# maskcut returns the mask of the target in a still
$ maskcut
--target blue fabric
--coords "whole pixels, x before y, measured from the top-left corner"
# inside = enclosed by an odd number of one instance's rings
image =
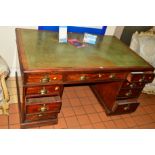
[[[87,33],[99,35],[104,35],[106,31],[107,26],[102,26],[102,29],[95,28],[83,27],[71,26],[67,26],[68,32],[83,33]],[[57,31],[58,33],[59,29],[59,26],[39,26],[38,29],[41,30],[42,30]]]

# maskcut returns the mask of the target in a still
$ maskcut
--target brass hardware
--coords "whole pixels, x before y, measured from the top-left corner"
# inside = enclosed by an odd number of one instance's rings
[[[50,79],[47,75],[39,81],[41,81],[41,83],[47,83],[51,80]]]
[[[139,82],[143,82],[145,79],[145,75],[143,75],[143,76],[140,80],[139,78]]]
[[[44,115],[42,114],[38,114],[38,117],[42,117]]]
[[[113,73],[108,77],[112,79],[115,78],[115,74]]]
[[[86,80],[86,76],[84,75],[80,77],[80,80]]]
[[[126,85],[129,86],[130,84],[128,81]]]
[[[57,85],[55,88],[55,91],[60,89],[59,88]]]
[[[130,109],[130,106],[128,105],[124,107],[125,112],[126,111]]]
[[[132,95],[132,91],[130,89],[130,91],[125,94],[125,95],[129,97],[130,96]]]
[[[150,76],[149,79],[150,80],[153,78]]]
[[[56,80],[57,78],[58,77],[53,77],[53,80]]]
[[[40,91],[40,94],[43,95],[47,94],[47,91],[44,86]]]
[[[45,103],[42,107],[40,107],[39,111],[44,112],[48,110],[46,106],[45,107]]]
[[[135,84],[133,82],[131,85],[130,83],[130,88],[134,88]]]
[[[102,74],[99,73],[98,76],[100,79],[102,76]]]

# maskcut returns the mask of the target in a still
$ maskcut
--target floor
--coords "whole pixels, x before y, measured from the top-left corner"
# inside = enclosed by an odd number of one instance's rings
[[[62,103],[63,102],[61,111],[59,114],[59,124],[32,128],[35,129],[128,129],[126,128],[135,129],[155,129],[155,95],[140,94],[139,102],[141,103],[137,110],[134,113],[114,116],[106,116],[104,110],[97,100],[93,93],[91,91],[88,86],[79,86],[75,87],[65,87],[64,92],[62,99]],[[10,99],[10,103],[9,116],[0,115],[0,129],[20,129],[19,120],[19,116],[17,104],[17,96],[15,79],[10,77],[7,81],[7,85],[9,89]]]

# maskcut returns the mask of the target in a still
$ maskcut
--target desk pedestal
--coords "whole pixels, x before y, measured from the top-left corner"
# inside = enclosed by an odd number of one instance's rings
[[[137,101],[137,98],[130,99],[130,98],[122,100],[118,100],[116,99],[120,89],[120,82],[115,82],[113,83],[105,84],[95,85],[91,86],[91,88],[97,98],[101,104],[104,108],[107,115],[113,115],[124,114],[134,112],[137,108],[139,104]]]

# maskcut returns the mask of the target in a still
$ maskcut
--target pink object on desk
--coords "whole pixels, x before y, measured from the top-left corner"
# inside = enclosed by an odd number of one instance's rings
[[[76,39],[68,39],[68,42],[72,45],[78,48],[85,47],[86,45],[78,40]]]

